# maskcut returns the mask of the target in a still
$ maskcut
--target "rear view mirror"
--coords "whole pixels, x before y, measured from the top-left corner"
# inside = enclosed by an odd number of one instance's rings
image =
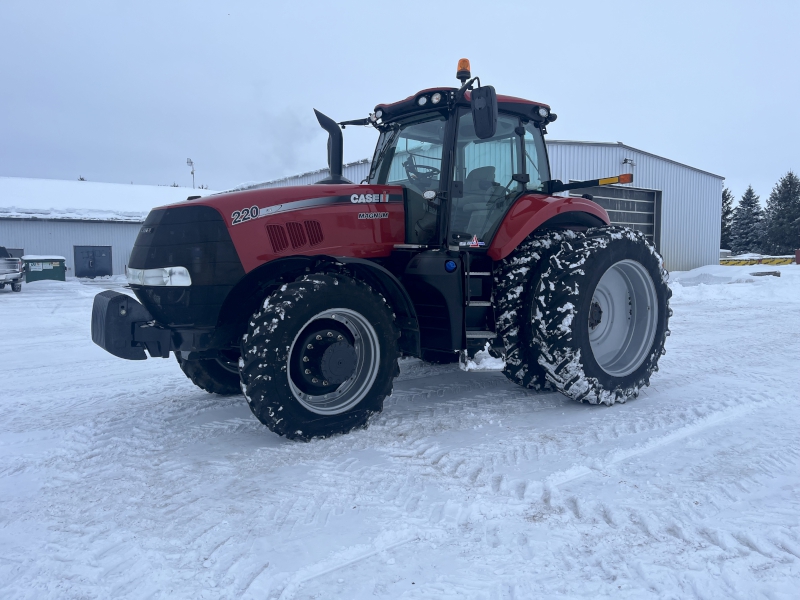
[[[471,91],[471,99],[473,122],[476,134],[479,139],[487,139],[493,137],[496,133],[498,114],[498,109],[497,98],[495,90],[492,86],[484,86]]]

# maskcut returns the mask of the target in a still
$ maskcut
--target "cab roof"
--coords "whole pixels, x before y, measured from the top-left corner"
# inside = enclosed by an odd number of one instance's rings
[[[440,107],[444,108],[448,104],[445,99],[452,100],[458,89],[451,87],[444,87],[440,88],[431,88],[419,91],[415,94],[397,102],[377,105],[374,111],[382,110],[384,123],[404,115],[436,109],[437,105],[432,104],[431,99],[435,93],[440,93],[443,97]],[[538,121],[543,119],[538,112],[540,107],[550,109],[549,105],[511,96],[497,95],[498,107],[500,111],[510,112]],[[464,96],[465,104],[470,102],[471,94],[468,90]],[[426,102],[422,107],[418,103],[421,97],[426,97]]]

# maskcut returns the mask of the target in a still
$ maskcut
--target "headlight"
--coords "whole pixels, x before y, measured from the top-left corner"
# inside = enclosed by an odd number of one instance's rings
[[[427,102],[427,97],[423,96],[418,99],[418,105],[420,106],[424,106]]]
[[[378,119],[382,118],[383,113],[382,110],[377,110],[375,113],[375,117]]]
[[[185,267],[165,267],[167,268],[142,269],[126,268],[127,281],[131,284],[137,285],[186,287],[191,285],[191,277],[188,271]]]
[[[540,107],[538,111],[541,117],[546,118],[549,114],[549,113],[548,109],[544,107]]]
[[[440,93],[436,92],[438,93],[434,93],[431,99],[431,100],[433,104],[437,104],[440,102],[441,98],[442,97]]]

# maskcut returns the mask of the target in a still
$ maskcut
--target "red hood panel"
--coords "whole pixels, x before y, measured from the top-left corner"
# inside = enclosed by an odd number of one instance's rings
[[[245,271],[249,272],[265,263],[288,256],[305,255],[328,255],[367,258],[388,257],[396,244],[403,243],[405,238],[405,220],[402,188],[398,186],[348,185],[329,185],[325,184],[262,189],[217,194],[161,208],[177,208],[193,205],[209,206],[217,210],[223,217]]]

